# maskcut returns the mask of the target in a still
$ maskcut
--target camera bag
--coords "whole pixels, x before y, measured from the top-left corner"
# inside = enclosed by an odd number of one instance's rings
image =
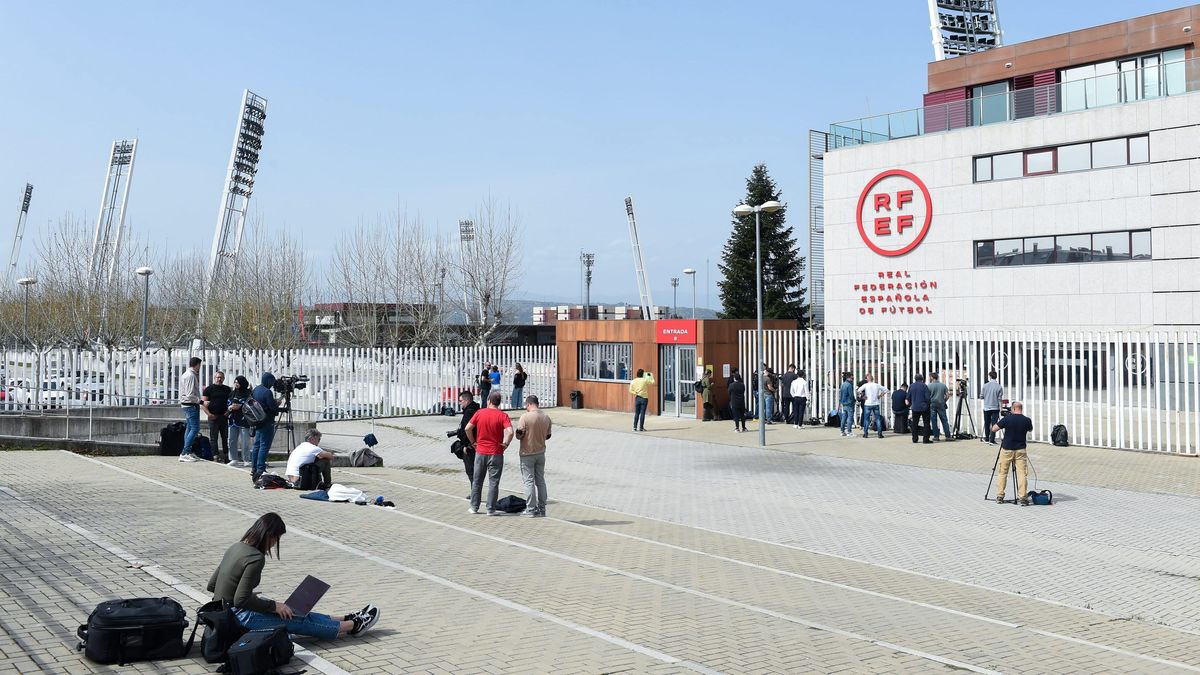
[[[184,422],[173,422],[164,426],[160,431],[159,451],[161,456],[176,456],[181,454],[186,430],[186,426]]]
[[[111,600],[99,603],[86,622],[77,629],[78,643],[77,650],[82,650],[87,658],[95,663],[124,665],[131,662],[176,659],[185,656],[191,645],[190,641],[185,645],[182,635],[187,624],[186,613],[181,605],[173,599],[162,597]]]
[[[253,428],[259,427],[266,421],[267,417],[265,410],[261,403],[251,397],[245,400],[242,404],[241,412],[244,425]]]
[[[276,672],[279,667],[288,664],[294,656],[294,647],[285,627],[280,626],[267,630],[249,631],[231,645],[227,652],[227,660],[224,672],[234,675],[263,675]]]
[[[205,630],[201,639],[200,652],[207,663],[225,663],[228,650],[248,630],[243,627],[234,614],[232,609],[219,600],[212,600],[197,609],[197,621],[188,642],[189,647],[194,640],[196,632],[200,625],[205,625]]]
[[[1030,491],[1026,496],[1033,505],[1051,505],[1053,502],[1053,496],[1051,491],[1047,490],[1043,490],[1039,492]]]

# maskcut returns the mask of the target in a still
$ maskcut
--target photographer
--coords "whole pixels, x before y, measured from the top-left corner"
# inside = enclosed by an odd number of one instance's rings
[[[265,472],[267,456],[274,438],[276,428],[275,419],[280,410],[280,401],[274,397],[272,389],[276,381],[275,376],[270,372],[264,372],[261,378],[261,384],[255,387],[251,395],[253,399],[261,405],[266,415],[262,424],[257,427],[254,437],[254,450],[252,456],[252,479],[255,480]]]
[[[1006,488],[1007,476],[1011,466],[1015,461],[1017,472],[1017,489],[1020,505],[1027,507],[1030,503],[1027,491],[1027,480],[1028,466],[1026,436],[1033,428],[1032,420],[1023,415],[1023,404],[1019,401],[1014,401],[1011,406],[1011,412],[1000,419],[988,429],[992,434],[1004,428],[1005,432],[1001,446],[999,470],[997,476],[997,503],[1004,503],[1004,492]]]
[[[464,390],[459,393],[459,402],[462,409],[462,415],[457,432],[450,432],[447,436],[454,435],[458,438],[463,453],[461,457],[469,484],[473,482],[475,458],[475,449],[465,431],[473,416],[480,408],[479,404],[473,400],[472,392]]]

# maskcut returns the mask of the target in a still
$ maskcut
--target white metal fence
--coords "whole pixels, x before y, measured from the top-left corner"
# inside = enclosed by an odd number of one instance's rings
[[[952,393],[947,414],[954,425],[960,399],[964,399],[960,430],[982,436],[981,388],[990,370],[996,370],[1006,400],[1024,402],[1026,414],[1034,420],[1033,440],[1047,441],[1055,424],[1066,425],[1072,444],[1195,455],[1200,452],[1200,333],[1164,332],[1043,332],[830,330],[826,331],[765,331],[765,363],[781,374],[790,362],[807,371],[814,395],[809,408],[818,419],[836,409],[840,373],[849,371],[856,385],[868,372],[891,391],[902,382],[911,383],[914,374],[936,372]],[[740,369],[746,375],[755,371],[756,334],[753,330],[740,332]],[[881,409],[891,424],[891,406],[885,402]]]
[[[276,376],[306,376],[307,382],[292,395],[292,410],[311,419],[432,414],[447,405],[456,409],[459,390],[473,387],[486,361],[501,368],[505,407],[509,407],[515,363],[521,363],[528,376],[523,395],[536,394],[544,406],[556,406],[557,362],[555,346],[503,347],[444,347],[401,349],[371,349],[329,348],[268,351],[246,350],[153,350],[143,354],[136,350],[87,350],[58,348],[40,351],[0,350],[0,370],[4,382],[1,411],[137,405],[178,404],[178,380],[192,355],[202,357],[201,387],[211,383],[214,371],[223,370],[229,386],[237,375],[245,375],[252,386],[259,384],[262,372],[271,372]]]

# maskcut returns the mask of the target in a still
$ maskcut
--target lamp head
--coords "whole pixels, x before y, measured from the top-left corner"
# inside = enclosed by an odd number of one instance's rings
[[[25,278],[17,279],[17,283],[22,286],[28,286],[33,285],[37,283],[37,278],[27,277]]]
[[[136,269],[136,274],[144,277],[148,277],[154,273],[153,269],[147,266],[143,266]]]
[[[753,208],[746,204],[741,204],[733,209],[733,214],[737,216],[748,216],[754,212]]]
[[[694,275],[696,272],[696,270],[692,268],[685,268],[682,272],[686,275]]]
[[[762,211],[768,213],[773,213],[780,210],[783,207],[781,203],[775,200],[771,200],[762,204],[759,208]]]

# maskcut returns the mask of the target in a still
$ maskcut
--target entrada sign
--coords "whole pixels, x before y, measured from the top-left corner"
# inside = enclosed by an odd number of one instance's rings
[[[876,175],[863,190],[858,201],[856,218],[860,235],[869,248],[881,255],[890,257],[903,255],[918,247],[928,232],[932,217],[932,201],[929,191],[923,182],[913,173],[900,169],[891,169]]]
[[[656,324],[657,344],[697,344],[696,320],[658,320]]]

